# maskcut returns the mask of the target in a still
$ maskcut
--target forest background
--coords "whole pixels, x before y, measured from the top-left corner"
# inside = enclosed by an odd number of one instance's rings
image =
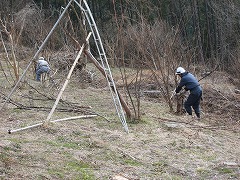
[[[149,69],[153,75],[157,84],[153,89],[159,89],[165,100],[168,104],[172,112],[173,109],[171,99],[172,91],[177,83],[176,77],[172,77],[177,66],[182,66],[193,73],[203,76],[207,76],[216,70],[225,71],[231,76],[229,80],[239,87],[239,83],[233,79],[239,79],[240,73],[239,68],[239,31],[239,10],[240,2],[236,0],[227,1],[225,0],[216,1],[212,0],[174,1],[165,0],[135,1],[93,0],[88,2],[94,18],[99,29],[104,46],[106,50],[109,63],[112,67],[127,67],[134,68],[138,71],[135,86],[139,78],[141,79],[143,69]],[[1,8],[1,35],[2,43],[9,42],[5,50],[10,52],[7,58],[14,63],[9,63],[14,72],[10,78],[5,74],[6,79],[13,85],[19,78],[19,68],[25,68],[19,64],[21,60],[29,59],[34,51],[38,49],[42,42],[53,26],[66,5],[66,0],[48,0],[36,1],[28,0],[16,1],[12,0],[8,1],[3,0],[0,4]],[[61,21],[61,25],[57,28],[44,49],[42,55],[51,61],[51,54],[58,52],[76,52],[84,41],[87,31],[86,20],[81,11],[74,2],[69,11],[67,16]],[[140,108],[139,91],[136,90],[137,103],[133,104],[136,119],[140,119]],[[64,63],[58,59],[54,62],[56,69],[63,69]],[[97,50],[93,42],[89,42],[93,55],[97,55]],[[125,75],[125,84],[129,84]],[[70,63],[65,61],[65,65]],[[134,89],[140,89],[140,85],[138,87]]]
[[[113,64],[116,65],[121,63],[123,58],[129,64],[136,66],[140,64],[151,66],[153,60],[164,59],[169,58],[169,50],[172,56],[178,64],[184,63],[187,67],[194,64],[199,64],[205,68],[211,69],[217,67],[222,70],[226,70],[233,75],[239,77],[239,39],[240,17],[239,10],[240,2],[237,0],[204,0],[196,1],[178,0],[174,1],[168,0],[131,1],[125,0],[90,0],[88,3],[98,26],[106,48],[112,48],[107,51],[109,57],[114,59]],[[0,4],[2,22],[12,35],[16,50],[19,46],[23,46],[31,48],[37,48],[57,19],[66,4],[64,0],[2,0]],[[64,37],[64,32],[60,28],[51,39],[47,47],[52,50],[59,50],[62,44],[71,45],[70,40]],[[72,10],[70,14],[74,31],[74,36],[80,39],[82,26],[79,22],[79,18]],[[69,25],[65,24],[65,28],[70,32]],[[6,34],[3,34],[3,38],[6,39]],[[77,7],[78,15],[80,10]],[[133,43],[138,46],[132,46]]]
[[[50,125],[8,134],[9,129],[22,128],[45,119],[55,100],[58,92],[69,71],[77,52],[85,41],[89,28],[84,15],[74,2],[63,17],[39,55],[45,57],[50,63],[55,83],[49,84],[40,84],[35,81],[35,64],[33,64],[11,97],[6,107],[2,109],[0,119],[0,179],[166,179],[239,179],[239,156],[240,72],[240,0],[92,0],[87,0],[97,25],[118,90],[125,100],[131,114],[127,121],[131,133],[124,132],[118,120],[105,78],[93,62],[99,61],[98,52],[92,37],[89,42],[90,51],[97,59],[82,56],[64,93],[53,115],[53,119],[65,118],[70,116],[91,114],[98,115],[93,119],[70,121],[63,123],[51,123]],[[6,98],[39,48],[65,8],[69,0],[0,0],[0,89],[1,105],[5,102]],[[175,109],[176,101],[182,105],[182,100],[172,96],[178,82],[174,72],[179,65],[197,76],[203,89],[204,96],[201,102],[202,117],[200,121],[184,116],[181,109]]]

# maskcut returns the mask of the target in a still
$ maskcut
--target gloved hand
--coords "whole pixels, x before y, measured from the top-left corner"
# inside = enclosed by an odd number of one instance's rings
[[[172,93],[171,97],[170,98],[170,99],[174,98],[172,97],[176,95],[175,89]]]

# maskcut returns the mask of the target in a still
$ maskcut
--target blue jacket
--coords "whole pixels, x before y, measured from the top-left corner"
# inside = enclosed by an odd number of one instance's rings
[[[179,93],[181,90],[183,86],[185,90],[190,90],[190,93],[197,93],[197,94],[201,92],[202,92],[202,90],[199,83],[198,84],[198,80],[191,74],[192,73],[186,72],[181,75],[181,80],[177,88],[176,89],[176,93]]]

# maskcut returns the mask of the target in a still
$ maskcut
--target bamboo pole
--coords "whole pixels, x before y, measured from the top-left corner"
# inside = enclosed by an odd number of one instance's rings
[[[96,117],[98,115],[81,115],[83,116],[79,116],[64,118],[51,121],[52,122],[57,122],[71,120],[79,119],[86,118]]]
[[[80,116],[71,117],[60,119],[49,121],[52,122],[57,122],[71,120],[79,119],[88,118],[95,117],[98,115],[84,115]],[[29,126],[13,130],[8,130],[8,133],[11,134],[11,133],[20,131],[36,127],[40,126],[44,124],[42,121],[41,123],[39,123]]]
[[[73,71],[82,53],[85,46],[85,43],[84,43],[81,48],[70,70],[68,75],[62,88],[59,93],[55,102],[49,114],[48,115],[47,119],[46,119],[45,123],[48,123],[50,120],[56,108],[63,93],[71,77]],[[90,32],[87,37],[86,40],[87,43],[92,33]]]

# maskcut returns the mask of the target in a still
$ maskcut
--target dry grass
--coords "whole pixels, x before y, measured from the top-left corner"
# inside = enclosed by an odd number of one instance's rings
[[[204,86],[206,93],[206,99],[203,103],[203,110],[205,114],[200,122],[190,121],[187,117],[170,114],[167,106],[160,98],[142,97],[141,105],[142,113],[142,120],[137,123],[128,123],[130,133],[126,134],[115,112],[114,106],[108,88],[102,83],[104,79],[96,72],[93,83],[86,84],[82,87],[76,73],[64,93],[64,100],[78,103],[85,106],[92,106],[92,110],[107,118],[107,120],[101,117],[55,123],[51,123],[46,127],[42,126],[7,135],[7,130],[26,126],[43,120],[47,117],[48,112],[15,109],[9,104],[1,114],[0,119],[1,123],[0,130],[0,179],[112,179],[115,175],[120,175],[129,179],[225,179],[238,179],[240,170],[239,163],[240,152],[238,147],[240,135],[236,122],[240,118],[234,117],[231,123],[235,122],[235,126],[229,124],[227,118],[236,114],[229,112],[220,117],[218,112],[225,112],[221,108],[219,102],[228,102],[212,89],[211,79],[205,79]],[[235,106],[239,106],[239,98],[222,86],[217,89],[232,102],[234,97]],[[77,113],[55,112],[53,118],[54,119],[78,115]],[[25,88],[17,91],[14,99],[27,102],[27,98],[21,98],[17,95],[27,93],[29,89]],[[50,92],[36,85],[37,89],[47,94],[57,94],[53,88]],[[43,101],[40,105],[52,106],[54,101]],[[118,74],[117,69],[113,69],[114,75]],[[6,93],[11,89],[0,89]],[[217,109],[217,113],[211,108]],[[39,101],[33,102],[38,105]],[[120,78],[116,77],[120,82]]]

